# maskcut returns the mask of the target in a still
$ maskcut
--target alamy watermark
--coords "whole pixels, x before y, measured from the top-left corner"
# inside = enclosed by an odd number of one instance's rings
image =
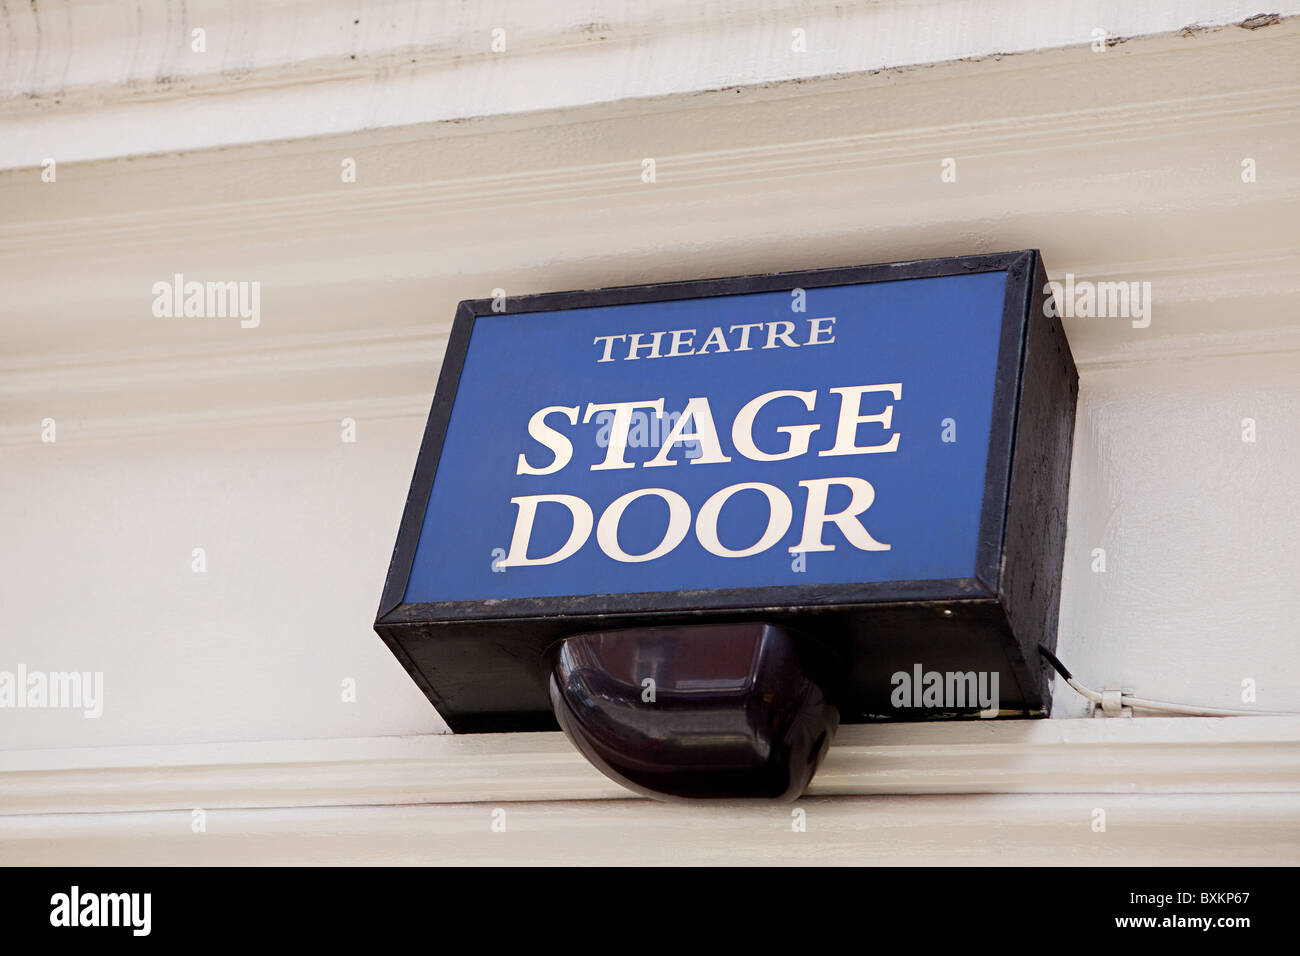
[[[1094,282],[1087,280],[1076,280],[1072,273],[1067,273],[1064,282],[1049,281],[1043,291],[1047,296],[1042,308],[1046,317],[1087,318],[1130,318],[1133,328],[1144,329],[1150,326],[1152,315],[1151,282]]]
[[[81,709],[84,718],[97,719],[103,714],[103,672],[50,672],[29,670],[25,664],[18,664],[16,671],[0,670],[0,708],[27,709]]]
[[[897,671],[891,677],[892,690],[890,699],[892,707],[900,709],[967,710],[979,708],[981,717],[995,717],[1000,710],[999,675],[997,671],[938,672],[925,670],[922,664],[916,662],[911,671]]]
[[[694,432],[685,432],[685,424],[678,428],[684,413],[677,411],[670,411],[659,414],[635,409],[630,412],[626,443],[626,448],[661,448],[665,445],[681,449],[685,459],[700,458],[704,452],[698,436]],[[596,437],[596,444],[601,448],[608,448],[612,432],[615,427],[616,411],[606,410],[597,413],[593,420],[599,426]]]
[[[250,329],[260,326],[260,281],[186,281],[183,274],[177,272],[170,281],[162,280],[154,283],[151,290],[153,295],[152,314],[159,318],[239,318],[241,328]]]
[[[79,886],[73,885],[67,893],[57,893],[51,896],[50,925],[54,927],[130,927],[133,936],[148,936],[151,931],[151,892],[105,893],[82,892]]]

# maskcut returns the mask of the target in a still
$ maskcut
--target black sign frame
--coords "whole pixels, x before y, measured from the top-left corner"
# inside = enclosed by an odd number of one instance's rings
[[[1032,650],[1038,642],[1054,649],[1065,526],[1065,508],[1078,377],[1060,321],[1042,308],[1050,293],[1038,250],[1012,252],[521,296],[505,299],[506,312],[539,314],[573,309],[993,272],[1007,272],[975,575],[971,578],[588,595],[459,602],[403,603],[475,321],[494,312],[492,299],[462,300],[455,316],[375,622],[375,630],[456,732],[554,729],[539,663],[545,646],[568,634],[613,627],[764,620],[808,630],[808,621],[872,621],[901,633],[925,627],[919,608],[968,621],[979,631],[1006,631],[995,642],[1000,653],[973,655],[973,662],[995,667],[1000,657],[1018,685],[1009,697],[1014,709],[1041,716],[1051,703],[1048,670]],[[878,688],[846,720],[871,719],[879,705]],[[961,649],[945,647],[931,660],[954,658],[963,671]],[[1018,505],[1015,484],[1018,476],[1022,489],[1033,501]]]

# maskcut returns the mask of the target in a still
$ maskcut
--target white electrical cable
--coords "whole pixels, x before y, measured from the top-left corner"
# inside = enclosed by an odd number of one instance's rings
[[[1121,705],[1135,709],[1195,716],[1300,716],[1300,712],[1232,709],[1207,707],[1152,700],[1121,692],[1120,699]],[[1103,702],[1103,695],[1077,682],[1055,655],[1040,645],[1039,650],[1070,687],[1090,701],[1100,706]]]
[[[1147,699],[1125,694],[1121,695],[1122,704],[1136,709],[1196,716],[1300,716],[1298,712],[1217,708],[1180,704]]]

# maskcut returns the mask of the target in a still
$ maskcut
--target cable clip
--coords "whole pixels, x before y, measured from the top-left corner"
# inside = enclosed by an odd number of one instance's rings
[[[1099,707],[1094,706],[1094,716],[1105,717],[1125,717],[1130,718],[1134,715],[1132,708],[1125,705],[1124,700],[1125,692],[1120,689],[1104,689],[1101,693],[1101,701]]]

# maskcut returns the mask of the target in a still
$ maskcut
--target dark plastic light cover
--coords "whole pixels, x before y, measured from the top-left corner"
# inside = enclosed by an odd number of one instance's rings
[[[838,709],[830,702],[826,676],[834,672],[828,652],[814,642],[768,623],[645,628],[587,633],[566,638],[550,648],[549,692],[555,715],[565,733],[599,770],[628,788],[653,797],[687,799],[756,797],[793,800],[805,791],[839,723]]]

